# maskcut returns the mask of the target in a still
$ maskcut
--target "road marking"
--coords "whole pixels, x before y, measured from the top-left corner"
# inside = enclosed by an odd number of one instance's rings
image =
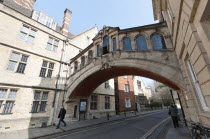
[[[162,124],[169,119],[171,118],[169,117],[165,119],[160,122],[152,128],[142,137],[139,139],[147,139],[145,138],[149,137],[149,136],[153,131],[154,133],[155,128],[156,129]]]
[[[123,121],[113,122],[115,123],[105,124],[109,126],[112,125],[124,122],[125,121],[131,120],[144,117],[147,116],[152,115],[163,112],[164,111],[160,111],[156,112],[152,112],[151,114],[147,114],[135,117],[134,117],[127,119],[123,120],[122,118]],[[73,133],[71,133],[57,137],[51,138],[53,139],[57,139],[71,135],[78,134],[79,133],[88,131],[100,128],[103,126],[98,126],[98,127],[87,129],[88,130],[77,131]]]

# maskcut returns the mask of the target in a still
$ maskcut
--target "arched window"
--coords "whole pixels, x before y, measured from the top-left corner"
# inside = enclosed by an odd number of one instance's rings
[[[93,56],[93,51],[91,49],[88,53],[88,62],[89,64],[92,60]]]
[[[113,38],[112,40],[113,48],[113,52],[116,52],[117,48],[116,43],[116,38]]]
[[[144,36],[139,36],[136,38],[136,42],[137,50],[147,50],[147,44],[146,40]]]
[[[109,44],[109,35],[108,37],[107,35],[103,37],[103,47],[107,47]]]
[[[162,35],[158,34],[155,34],[151,37],[154,50],[165,49],[166,49],[165,40],[164,42],[164,37]]]
[[[81,58],[81,66],[80,64],[81,68],[84,68],[85,64],[85,57],[83,55]]]
[[[100,45],[97,45],[97,57],[101,56],[100,55]]]
[[[109,53],[109,35],[108,37],[107,35],[103,37],[103,41],[102,54],[106,54]]]
[[[78,62],[76,60],[74,63],[74,72],[78,71]]]
[[[126,51],[132,50],[131,39],[127,37],[123,39],[123,50]]]

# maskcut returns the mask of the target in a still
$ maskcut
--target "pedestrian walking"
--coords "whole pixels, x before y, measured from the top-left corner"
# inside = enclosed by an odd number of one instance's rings
[[[168,114],[172,116],[171,117],[173,121],[174,128],[179,127],[178,118],[178,111],[177,107],[173,104],[171,104],[170,108],[169,106],[169,110]]]
[[[60,112],[58,116],[58,118],[60,118],[58,123],[56,127],[57,130],[60,126],[60,123],[63,122],[64,123],[64,127],[67,125],[65,121],[64,122],[66,111],[64,107],[63,106],[60,110]]]

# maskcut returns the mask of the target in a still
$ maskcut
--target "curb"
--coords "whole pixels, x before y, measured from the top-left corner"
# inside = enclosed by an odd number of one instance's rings
[[[139,139],[147,139],[151,137],[159,127],[163,126],[161,129],[165,127],[165,125],[169,122],[171,118],[169,117],[163,120],[157,124],[152,128],[143,136]]]
[[[79,131],[83,129],[83,130],[86,129],[93,127],[99,127],[104,124],[109,124],[107,123],[122,121],[126,119],[136,118],[134,117],[136,117],[145,115],[155,113],[163,110],[156,110],[158,111],[154,111],[143,114],[135,115],[128,117],[126,117],[114,120],[109,120],[99,123],[85,126],[76,128],[74,129],[66,130],[59,128],[63,131],[53,134],[44,135],[30,138],[31,139],[45,139],[59,137],[61,135],[66,135],[70,133]]]

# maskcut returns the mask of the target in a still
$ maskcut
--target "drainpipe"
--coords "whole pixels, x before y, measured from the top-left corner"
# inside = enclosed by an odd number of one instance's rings
[[[181,107],[181,109],[183,117],[185,124],[186,127],[188,127],[185,114],[183,108],[182,104],[179,93],[177,93],[178,97]]]
[[[172,89],[170,89],[171,96],[173,101],[174,106],[175,105],[175,101],[173,95]]]
[[[61,85],[61,78],[60,76],[61,72],[63,69],[62,63],[64,55],[66,43],[68,41],[66,41],[67,39],[63,41],[63,46],[61,55],[59,69],[57,77],[56,85],[56,89],[53,102],[52,107],[54,108],[53,115],[53,124],[55,124],[56,118],[56,114],[59,102],[60,93]]]

